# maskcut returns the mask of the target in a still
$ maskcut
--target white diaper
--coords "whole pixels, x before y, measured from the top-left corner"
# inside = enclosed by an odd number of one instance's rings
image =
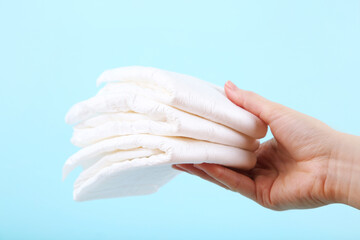
[[[64,179],[76,166],[82,166],[84,170],[78,178],[74,186],[74,198],[77,200],[88,200],[96,198],[106,198],[116,196],[134,195],[154,192],[160,187],[176,175],[177,171],[171,168],[171,164],[192,163],[204,163],[202,162],[221,164],[226,166],[244,169],[250,169],[256,164],[256,157],[253,152],[234,147],[179,137],[168,137],[138,134],[126,136],[118,137],[102,141],[82,149],[69,158],[65,164],[63,169]],[[126,174],[126,178],[122,175]]]
[[[182,110],[224,125],[255,138],[261,138],[266,135],[267,127],[261,120],[252,114],[237,106],[225,97],[223,89],[215,85],[191,76],[162,70],[150,67],[134,66],[129,67],[123,67],[105,71],[97,80],[98,84],[105,83],[113,83],[106,86],[99,94],[103,94],[111,92],[130,92],[150,98]]]
[[[107,95],[99,95],[85,101],[79,103],[72,107],[66,118],[67,122],[71,124],[81,122],[81,123],[74,127],[74,133],[72,139],[72,143],[77,146],[83,147],[96,142],[113,137],[134,134],[149,134],[167,136],[181,136],[239,147],[250,150],[256,150],[259,142],[255,139],[222,125],[157,102],[132,93],[121,93],[116,94],[112,93]]]
[[[148,67],[124,67],[104,72],[98,79],[98,83],[106,83],[96,96],[76,104],[71,108],[66,117],[66,122],[75,126],[71,143],[83,148],[67,160],[63,169],[63,179],[76,167],[80,166],[84,169],[74,184],[74,200],[81,201],[95,199],[137,195],[153,193],[179,173],[179,171],[172,169],[170,165],[185,163],[211,163],[243,169],[251,169],[256,163],[256,156],[254,152],[259,146],[258,138],[265,136],[267,128],[265,124],[254,115],[237,106],[227,99],[222,88],[190,76]]]

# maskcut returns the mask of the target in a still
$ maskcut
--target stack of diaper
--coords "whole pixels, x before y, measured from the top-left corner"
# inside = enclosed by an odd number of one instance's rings
[[[105,71],[99,78],[97,84],[106,83],[96,96],[75,105],[71,108],[66,117],[66,123],[75,125],[72,140],[73,144],[83,148],[67,160],[63,169],[64,179],[76,166],[82,166],[84,170],[77,179],[74,185],[74,200],[81,201],[94,199],[149,194],[155,192],[160,187],[177,175],[178,171],[171,168],[171,164],[188,163],[214,163],[244,169],[250,169],[256,164],[256,158],[254,152],[258,147],[258,139],[266,135],[266,125],[255,116],[230,102],[226,97],[222,88],[193,77],[149,67],[132,66]]]

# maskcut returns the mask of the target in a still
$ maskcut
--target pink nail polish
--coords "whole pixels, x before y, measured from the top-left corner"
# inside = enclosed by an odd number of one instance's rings
[[[235,90],[237,88],[235,84],[230,81],[227,81],[226,86],[229,90]]]
[[[199,169],[200,167],[201,169],[201,164],[193,164],[194,167]]]
[[[180,170],[180,167],[178,165],[174,164],[173,166],[172,164],[172,168],[179,170]]]

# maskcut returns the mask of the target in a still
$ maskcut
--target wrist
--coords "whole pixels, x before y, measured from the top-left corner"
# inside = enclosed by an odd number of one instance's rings
[[[336,135],[336,139],[333,146],[329,161],[327,176],[325,184],[325,191],[330,202],[339,203],[343,203],[354,207],[360,209],[360,137],[338,132]]]

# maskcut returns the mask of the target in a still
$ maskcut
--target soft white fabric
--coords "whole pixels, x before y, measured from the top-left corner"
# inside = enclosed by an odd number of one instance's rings
[[[155,192],[160,187],[173,178],[179,172],[171,168],[171,164],[184,163],[214,163],[244,169],[250,169],[256,164],[256,158],[254,152],[258,147],[259,143],[256,139],[262,137],[266,134],[266,125],[255,116],[230,102],[224,94],[222,88],[190,76],[147,67],[126,67],[107,71],[100,76],[98,83],[105,82],[106,84],[96,96],[74,105],[66,116],[66,123],[75,124],[72,140],[74,144],[83,148],[68,159],[63,167],[63,175],[64,179],[76,166],[82,166],[84,170],[74,184],[74,199],[80,201],[95,199],[147,194]]]
[[[160,187],[176,175],[177,171],[171,168],[171,164],[184,163],[200,163],[204,162],[221,164],[227,166],[245,169],[250,169],[256,164],[256,158],[253,152],[234,147],[186,138],[178,137],[168,137],[140,134],[135,135],[123,136],[102,141],[84,148],[79,151],[69,158],[65,164],[63,171],[64,179],[70,171],[81,165],[84,169],[74,185],[74,199],[80,201],[93,199],[146,194],[154,192]]]
[[[132,92],[161,102],[182,110],[222,124],[252,137],[257,138],[261,138],[265,136],[267,128],[265,124],[257,117],[232,103],[225,97],[223,89],[207,82],[191,76],[162,70],[150,67],[132,66],[113,69],[104,72],[97,80],[98,84],[105,82],[114,84],[109,84],[98,94],[126,92]]]
[[[85,101],[79,103],[73,106],[67,115],[66,120],[69,123],[83,122],[74,127],[74,133],[72,139],[72,143],[77,146],[86,146],[107,138],[132,134],[150,134],[166,136],[181,136],[239,147],[250,150],[255,150],[258,146],[258,141],[232,129],[189,113],[184,112],[161,103],[143,97],[132,93],[120,93],[116,94],[112,93],[107,95],[99,95]]]

